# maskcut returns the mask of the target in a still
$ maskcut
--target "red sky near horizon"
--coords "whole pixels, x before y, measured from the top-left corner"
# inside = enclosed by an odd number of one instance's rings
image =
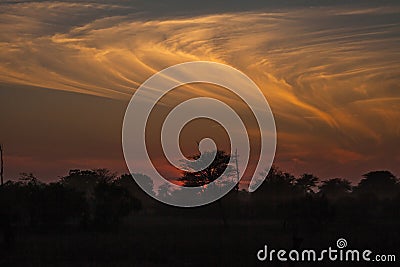
[[[20,172],[32,172],[45,181],[50,181],[67,174],[69,169],[106,168],[122,173],[127,171],[121,148],[121,129],[125,109],[136,88],[154,73],[174,64],[197,60],[206,60],[228,64],[244,72],[259,86],[269,103],[274,114],[277,128],[277,151],[274,163],[282,169],[297,175],[306,172],[325,178],[342,177],[355,181],[370,170],[387,169],[400,176],[400,149],[400,5],[395,2],[381,6],[366,1],[364,6],[355,5],[266,7],[231,9],[222,7],[193,11],[188,8],[168,8],[155,2],[150,6],[138,3],[134,6],[117,1],[84,3],[69,1],[52,2],[30,1],[20,3],[12,1],[0,4],[0,141],[5,147],[5,179],[17,179]],[[226,95],[222,90],[198,88],[190,91],[181,90],[170,96],[171,100],[161,104],[172,109],[173,102],[192,96],[212,95],[223,100]],[[192,144],[195,132],[207,135],[210,128],[200,124],[186,134]],[[196,147],[190,144],[187,153],[196,152]],[[160,165],[172,176],[173,170]]]

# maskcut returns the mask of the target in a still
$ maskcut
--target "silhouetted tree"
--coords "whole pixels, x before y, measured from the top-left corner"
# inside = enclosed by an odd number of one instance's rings
[[[279,199],[286,199],[293,198],[296,192],[295,189],[295,177],[289,173],[283,172],[276,167],[272,166],[265,179],[261,186],[255,191],[254,195],[259,197],[268,199],[272,197],[275,201]]]
[[[22,202],[25,206],[24,209],[27,214],[27,217],[31,226],[38,226],[41,222],[41,208],[37,204],[41,195],[43,189],[46,185],[40,181],[31,173],[21,173],[19,180],[15,185],[19,187],[19,191],[24,194],[21,198]]]
[[[144,190],[152,195],[156,194],[155,193],[154,190],[154,186],[153,182],[151,178],[143,174],[139,173],[135,173],[133,174],[124,174],[117,178],[116,182],[120,185],[126,188],[135,196],[137,196],[140,191],[140,195],[143,191],[138,185],[135,181],[141,182],[140,183]]]
[[[34,187],[36,186],[40,186],[44,184],[38,180],[33,174],[34,173],[21,173],[20,176],[19,180],[23,185],[28,186]]]
[[[118,224],[123,217],[128,215],[130,211],[141,209],[141,202],[130,193],[129,189],[124,187],[122,183],[128,183],[128,177],[118,178],[116,174],[106,169],[95,169],[93,170],[71,170],[69,174],[61,179],[61,184],[66,187],[74,189],[85,194],[87,204],[87,208],[83,217],[83,222],[85,226],[93,222],[97,225],[103,227],[107,227]],[[129,178],[133,182],[132,178]]]
[[[229,178],[232,178],[233,172],[233,168],[229,164],[230,159],[230,155],[220,149],[215,152],[205,152],[201,155],[195,155],[189,158],[192,160],[197,160],[199,161],[194,161],[188,162],[183,166],[190,171],[184,171],[182,175],[178,180],[184,183],[184,186],[193,187],[201,186],[208,184],[212,182],[221,176],[227,169],[227,176],[222,178],[228,183]],[[211,164],[208,167],[204,168],[205,162],[211,161],[211,160],[215,154],[215,157]],[[202,155],[203,160],[198,160]],[[196,169],[202,169],[198,171],[193,171]]]
[[[131,196],[127,189],[119,186],[115,183],[100,182],[95,186],[94,191],[94,221],[97,226],[104,227],[108,227],[117,225],[123,217],[127,216],[133,210],[137,210],[141,208],[141,204],[138,200]]]
[[[134,174],[124,174],[117,178],[116,183],[120,186],[127,189],[134,198],[138,199],[141,204],[141,210],[147,212],[147,211],[151,212],[156,204],[158,204],[156,200],[151,197],[146,193],[143,190],[135,181],[136,180],[140,181],[142,186],[152,195],[155,195],[153,182],[151,178],[143,174],[136,173]],[[134,181],[133,175],[136,179]]]
[[[61,178],[61,183],[65,186],[85,193],[88,198],[93,194],[94,187],[99,183],[109,183],[116,179],[116,174],[106,169],[83,170],[76,169],[70,170],[67,176]]]
[[[238,181],[235,180],[237,177],[233,167],[229,165],[230,161],[231,155],[221,150],[209,151],[190,157],[191,161],[185,163],[183,167],[184,167],[190,171],[183,171],[182,177],[177,180],[183,182],[184,186],[191,187],[196,187],[206,185],[218,179],[219,179],[219,186],[224,186],[236,184]],[[217,202],[219,210],[219,216],[221,216],[222,222],[224,227],[229,227],[224,209],[220,198]],[[180,197],[180,191],[169,192],[168,184],[165,188],[160,188],[162,193],[167,197],[175,194],[175,197]],[[208,162],[212,162],[208,166],[207,165]]]
[[[374,195],[380,198],[391,198],[395,196],[395,195],[399,193],[399,182],[398,178],[394,176],[391,172],[387,171],[373,171],[367,173],[363,175],[363,179],[359,183],[355,190],[356,193],[364,195]]]
[[[322,184],[319,187],[319,194],[324,196],[328,198],[329,199],[335,199],[343,197],[347,195],[351,192],[352,188],[351,184],[348,180],[340,178],[334,178],[323,181],[322,180]]]
[[[303,192],[307,194],[314,193],[314,190],[313,190],[316,186],[319,180],[318,177],[314,176],[315,175],[305,173],[295,181],[295,186],[296,186]]]

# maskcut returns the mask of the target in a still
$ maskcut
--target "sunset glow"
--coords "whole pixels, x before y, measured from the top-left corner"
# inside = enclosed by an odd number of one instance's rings
[[[266,8],[242,11],[223,9],[219,12],[164,12],[162,17],[156,15],[163,7],[134,6],[121,1],[112,1],[108,3],[50,2],[0,3],[0,126],[0,141],[5,147],[5,174],[7,179],[15,179],[20,172],[32,172],[49,181],[73,168],[108,168],[120,172],[127,172],[121,149],[121,127],[125,108],[136,88],[154,73],[177,63],[200,60],[219,62],[235,67],[253,79],[263,92],[275,116],[278,138],[275,164],[281,168],[296,174],[310,172],[322,177],[344,177],[356,181],[360,174],[376,168],[388,169],[399,175],[400,150],[400,5],[354,7],[350,6]],[[208,95],[229,102],[246,114],[246,109],[222,90],[211,87],[197,85],[179,89],[156,107],[166,113],[175,103],[191,97]],[[249,122],[249,133],[256,126]],[[187,153],[195,151],[194,145]],[[187,130],[189,137],[195,134]],[[172,169],[164,170],[173,174]]]

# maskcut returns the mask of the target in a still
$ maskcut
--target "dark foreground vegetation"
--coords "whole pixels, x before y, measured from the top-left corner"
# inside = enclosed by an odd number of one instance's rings
[[[245,191],[233,190],[221,200],[203,207],[187,209],[171,207],[156,201],[142,191],[129,175],[117,176],[107,170],[72,170],[57,182],[46,184],[41,182],[31,174],[23,174],[18,182],[8,181],[0,189],[0,266],[314,266],[309,263],[258,262],[256,254],[264,245],[277,249],[326,248],[330,246],[335,247],[337,238],[345,238],[350,248],[369,249],[376,253],[397,255],[397,263],[372,263],[358,262],[342,263],[325,261],[324,266],[398,266],[400,243],[400,187],[398,178],[388,171],[377,171],[364,174],[358,185],[354,186],[347,180],[338,178],[321,181],[310,173],[297,177],[273,168],[260,188],[252,194]],[[151,180],[143,175],[138,175],[139,179],[147,179],[148,186],[152,187]]]

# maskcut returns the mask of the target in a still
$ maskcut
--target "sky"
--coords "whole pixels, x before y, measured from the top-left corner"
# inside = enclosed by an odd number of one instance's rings
[[[329,1],[240,1],[221,1],[216,4],[211,1],[114,1],[1,1],[0,6],[0,141],[4,145],[5,179],[17,179],[20,172],[32,172],[44,181],[50,181],[66,174],[69,169],[107,168],[120,173],[127,172],[121,145],[121,132],[124,113],[130,99],[139,85],[155,73],[174,64],[199,60],[206,60],[227,64],[240,70],[251,78],[259,87],[268,101],[275,117],[277,132],[277,150],[274,163],[282,169],[297,175],[306,172],[325,178],[341,177],[356,181],[365,173],[372,170],[387,169],[400,176],[400,35],[400,5],[395,1]],[[211,95],[228,101],[225,90],[196,88],[177,90],[159,108],[172,108],[173,104],[191,96]],[[189,139],[199,132],[203,136],[203,130],[187,130]],[[209,129],[201,124],[194,129]]]

